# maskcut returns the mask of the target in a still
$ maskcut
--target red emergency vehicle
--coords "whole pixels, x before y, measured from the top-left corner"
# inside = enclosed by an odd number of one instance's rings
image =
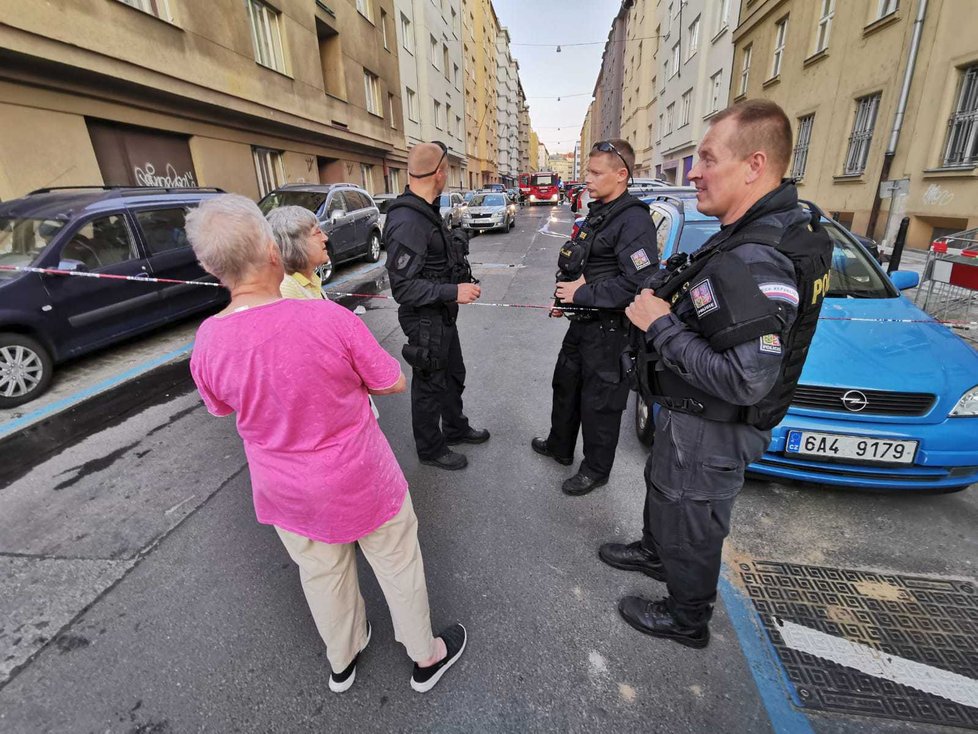
[[[520,175],[520,191],[526,202],[531,204],[542,203],[558,203],[560,198],[560,192],[558,187],[559,177],[556,172],[541,172],[525,173]]]

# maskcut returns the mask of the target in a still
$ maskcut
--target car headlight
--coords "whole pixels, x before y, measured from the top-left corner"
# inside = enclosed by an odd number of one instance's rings
[[[956,404],[950,413],[950,417],[971,417],[978,416],[978,386],[975,387],[966,392]]]

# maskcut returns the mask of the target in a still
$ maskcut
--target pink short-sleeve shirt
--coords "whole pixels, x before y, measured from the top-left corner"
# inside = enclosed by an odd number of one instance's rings
[[[367,390],[394,386],[401,373],[399,361],[383,350],[360,319],[342,307],[329,301],[285,299],[204,321],[198,330],[190,365],[192,375],[208,411],[219,416],[237,413],[237,428],[243,442],[250,469],[257,520],[316,540],[329,543],[349,543],[375,530],[399,512],[408,484],[371,410]]]

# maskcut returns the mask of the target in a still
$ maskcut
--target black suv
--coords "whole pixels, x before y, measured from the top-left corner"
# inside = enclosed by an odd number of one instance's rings
[[[336,264],[363,257],[369,262],[378,262],[382,248],[381,227],[378,208],[369,194],[361,187],[348,183],[330,184],[287,184],[269,193],[259,201],[258,206],[265,214],[277,207],[291,205],[301,206],[315,213],[323,230],[330,237],[327,246],[330,261],[319,269],[319,274],[324,283],[332,278]]]
[[[217,282],[202,270],[184,234],[185,214],[204,199],[223,193],[218,189],[172,189],[125,187],[67,187],[36,190],[24,197],[0,204],[0,264],[132,277],[138,281],[0,271],[0,409],[16,406],[39,396],[51,381],[53,365],[200,311],[226,304],[229,295],[224,288],[177,284],[141,283],[137,279],[154,277],[193,281]]]

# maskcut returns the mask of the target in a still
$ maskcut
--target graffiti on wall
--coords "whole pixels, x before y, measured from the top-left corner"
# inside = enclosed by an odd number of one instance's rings
[[[923,194],[922,198],[924,205],[937,206],[945,206],[951,203],[954,198],[954,194],[938,184],[931,184]]]
[[[148,161],[143,167],[134,167],[134,173],[137,183],[142,186],[149,186],[165,188],[175,188],[196,187],[197,183],[192,171],[187,171],[180,175],[171,163],[166,163],[164,174],[157,174],[155,166]]]

